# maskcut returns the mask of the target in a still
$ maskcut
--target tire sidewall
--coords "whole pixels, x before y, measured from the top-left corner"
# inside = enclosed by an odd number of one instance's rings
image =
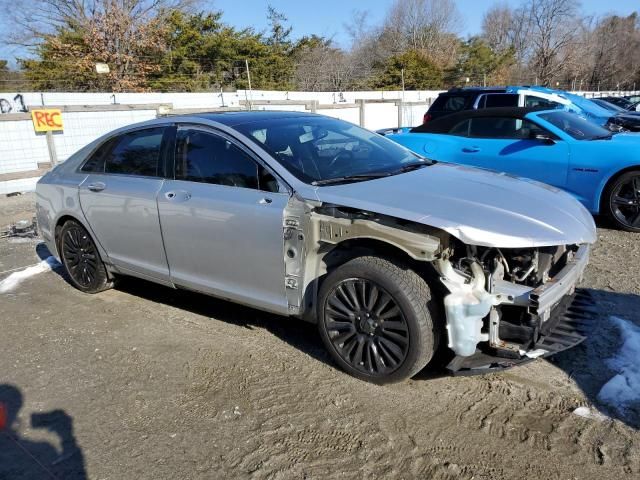
[[[339,366],[353,376],[366,381],[379,384],[394,383],[405,379],[413,372],[415,363],[424,355],[424,349],[430,349],[432,355],[435,347],[432,326],[425,331],[419,327],[420,319],[416,318],[416,313],[406,293],[402,288],[385,276],[383,272],[352,261],[344,265],[328,275],[320,288],[317,317],[319,331],[326,348],[331,351],[333,359],[337,362]],[[407,355],[403,363],[393,372],[383,376],[369,375],[356,369],[342,358],[330,338],[326,328],[324,314],[328,298],[334,287],[343,280],[361,278],[373,282],[388,292],[393,298],[402,312],[408,327],[409,335],[409,345]],[[432,322],[431,317],[427,321]]]
[[[625,225],[618,219],[615,213],[612,198],[614,192],[620,184],[628,182],[632,177],[640,176],[640,171],[633,170],[635,171],[630,171],[623,174],[614,181],[606,191],[606,210],[607,216],[615,226],[617,228],[622,230],[636,233],[640,233],[640,228],[636,228]]]

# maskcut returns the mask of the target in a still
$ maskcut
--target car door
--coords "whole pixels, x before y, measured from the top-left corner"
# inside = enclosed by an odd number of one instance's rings
[[[559,187],[565,187],[568,172],[569,148],[567,144],[552,133],[529,120],[510,117],[474,117],[463,122],[452,129],[451,133],[459,135],[465,132],[459,143],[459,149],[455,156],[456,162],[495,170],[533,179]]]
[[[190,288],[284,314],[288,311],[285,291],[283,221],[284,210],[289,199],[289,194],[268,170],[255,159],[246,149],[224,134],[199,127],[184,126],[178,128],[175,152],[175,179],[166,181],[158,194],[158,205],[165,247],[172,281],[177,285]]]
[[[101,145],[89,158],[80,169],[89,174],[79,187],[80,205],[95,239],[106,251],[111,262],[125,273],[146,277],[157,281],[169,282],[169,273],[161,235],[156,198],[164,180],[163,151],[169,129],[165,127],[155,127],[133,130],[119,135]]]

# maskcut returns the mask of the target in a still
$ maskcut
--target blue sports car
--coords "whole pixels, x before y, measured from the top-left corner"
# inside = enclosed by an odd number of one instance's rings
[[[640,233],[640,135],[636,133],[615,133],[583,118],[575,113],[562,110],[542,110],[534,108],[517,107],[513,108],[494,108],[465,111],[446,116],[415,128],[379,132],[418,154],[436,160],[490,169],[536,180],[565,190],[572,194],[593,214],[604,214],[610,217],[619,228]]]

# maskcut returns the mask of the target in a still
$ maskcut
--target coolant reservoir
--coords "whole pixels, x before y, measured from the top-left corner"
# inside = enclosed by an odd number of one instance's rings
[[[442,281],[451,293],[444,298],[449,343],[447,344],[457,355],[466,357],[475,354],[478,342],[489,341],[489,334],[481,332],[483,324],[483,318],[487,316],[492,306],[498,304],[499,300],[484,289],[484,274],[480,266],[476,264],[471,265],[474,276],[473,280],[468,284],[466,279],[450,268],[450,263],[448,267],[444,268]]]

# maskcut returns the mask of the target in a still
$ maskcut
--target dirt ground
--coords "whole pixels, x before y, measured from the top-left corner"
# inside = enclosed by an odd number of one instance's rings
[[[30,478],[153,479],[167,478],[343,479],[640,479],[640,417],[638,408],[623,415],[597,403],[598,390],[614,375],[605,362],[623,341],[608,319],[613,314],[640,325],[640,236],[602,228],[584,284],[597,299],[599,314],[588,342],[550,360],[542,360],[498,374],[453,378],[429,368],[405,383],[381,387],[356,380],[334,368],[312,326],[199,295],[131,280],[98,295],[85,295],[68,285],[59,269],[35,275],[0,297],[0,396],[8,397],[9,423],[17,412],[17,420],[1,441],[15,451],[10,461],[0,450],[0,479]],[[0,239],[0,279],[49,255],[38,240]],[[0,226],[33,215],[33,195],[0,199]],[[572,411],[586,405],[597,416],[585,419]]]

